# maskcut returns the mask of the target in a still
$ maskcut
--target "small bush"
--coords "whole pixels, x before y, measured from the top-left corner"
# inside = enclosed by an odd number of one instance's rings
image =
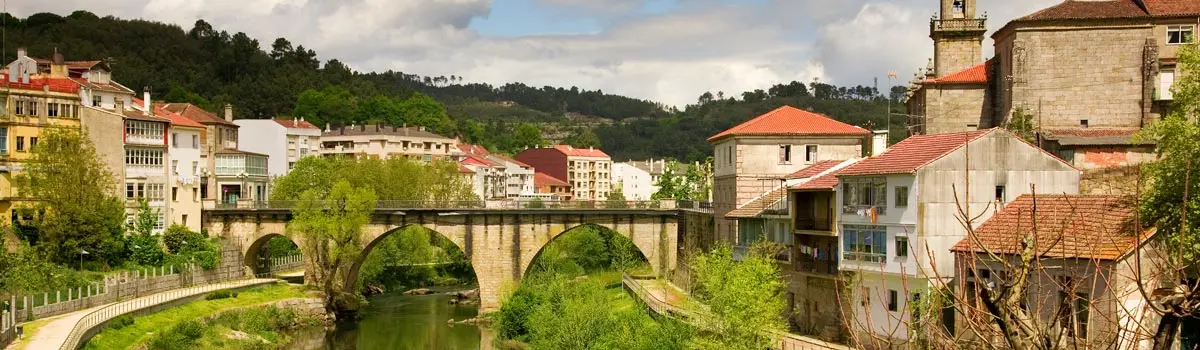
[[[202,336],[206,326],[201,321],[195,320],[187,320],[176,325],[165,331],[154,336],[153,340],[149,344],[148,349],[153,350],[182,349],[190,347]]]
[[[117,330],[124,328],[133,324],[134,322],[134,317],[130,315],[121,315],[109,321],[108,326],[109,328]]]
[[[216,300],[229,298],[236,297],[236,293],[234,293],[228,290],[220,290],[208,294],[205,298],[207,300]]]

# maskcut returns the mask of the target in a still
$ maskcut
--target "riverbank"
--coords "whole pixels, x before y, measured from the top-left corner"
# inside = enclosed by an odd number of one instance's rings
[[[473,290],[475,286],[428,287],[431,293],[424,295],[409,295],[396,291],[368,297],[368,302],[360,311],[356,320],[340,320],[332,330],[321,327],[310,327],[287,332],[294,340],[286,346],[290,350],[375,349],[403,350],[448,349],[491,349],[492,337],[488,330],[474,324],[460,323],[478,316],[478,303],[459,303],[456,293]]]
[[[124,349],[133,348],[141,344],[148,344],[156,334],[163,333],[188,321],[195,322],[218,314],[224,311],[262,305],[288,299],[306,298],[311,296],[302,287],[279,284],[240,292],[236,296],[210,300],[197,301],[148,315],[116,320],[95,336],[85,345],[84,349]],[[205,332],[215,331],[214,327],[208,327]],[[217,334],[201,334],[207,336]]]

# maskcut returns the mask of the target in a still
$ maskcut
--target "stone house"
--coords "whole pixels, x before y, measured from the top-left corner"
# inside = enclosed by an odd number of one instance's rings
[[[1024,299],[1025,307],[1045,324],[1058,323],[1054,331],[1062,331],[1071,343],[1081,348],[1136,349],[1148,348],[1158,321],[1154,313],[1146,310],[1148,302],[1138,290],[1139,283],[1150,291],[1158,287],[1150,282],[1160,279],[1157,269],[1162,266],[1151,244],[1142,244],[1155,232],[1135,226],[1136,206],[1131,197],[1050,194],[1033,196],[1026,193],[1006,205],[953,247],[957,279],[952,285],[958,297],[957,314],[941,322],[966,339],[981,341],[967,324],[988,319],[980,298],[985,285],[1003,285],[1012,271],[1020,267],[1021,241],[1031,238],[1035,245],[1038,266],[1031,275]],[[1139,254],[1141,260],[1135,263],[1133,254]]]
[[[714,147],[713,173],[713,207],[717,225],[716,234],[717,240],[733,244],[740,241],[738,233],[739,227],[738,218],[726,216],[731,212],[743,207],[757,198],[769,197],[774,192],[776,198],[782,198],[787,176],[824,160],[843,160],[860,157],[870,148],[866,145],[872,133],[865,129],[840,122],[830,117],[789,106],[782,106],[715,135],[707,139]]]
[[[1040,193],[1078,194],[1081,171],[1002,128],[934,135],[912,136],[879,155],[865,159],[836,172],[838,186],[834,194],[837,237],[841,242],[837,264],[838,269],[850,276],[844,297],[848,299],[850,310],[842,310],[852,331],[858,335],[888,338],[902,341],[909,338],[908,320],[912,318],[908,301],[928,293],[928,288],[946,285],[954,276],[954,259],[949,249],[964,237],[967,231],[958,220],[959,208],[969,216],[985,220],[1000,206],[1030,191],[1034,185]]]
[[[931,21],[931,34],[937,50],[929,68],[915,76],[908,101],[910,134],[932,134],[990,128],[1012,121],[1014,116],[1033,125],[1035,143],[1083,169],[1102,168],[1136,164],[1151,157],[1152,145],[1136,144],[1129,137],[1170,110],[1171,98],[1170,87],[1179,73],[1176,68],[1179,47],[1195,43],[1195,31],[1200,19],[1200,2],[1181,0],[1124,0],[1066,1],[1009,22],[992,34],[996,57],[984,62],[977,49],[986,31],[986,18],[975,18],[974,0],[942,0],[942,13]]]

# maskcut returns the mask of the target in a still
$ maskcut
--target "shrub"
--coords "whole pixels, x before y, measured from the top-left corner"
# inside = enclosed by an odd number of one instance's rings
[[[235,297],[236,294],[228,290],[220,290],[208,294],[205,298],[207,300],[215,300],[224,299],[228,298]]]
[[[162,349],[165,350],[182,349],[191,347],[202,335],[206,326],[201,321],[195,320],[188,320],[180,323],[161,333],[155,335],[147,349],[154,350]]]
[[[134,324],[134,317],[130,315],[121,315],[109,321],[108,328],[114,329],[118,330]]]

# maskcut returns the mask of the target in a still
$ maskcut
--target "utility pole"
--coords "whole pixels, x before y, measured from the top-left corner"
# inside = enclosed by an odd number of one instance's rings
[[[895,70],[889,70],[887,75],[888,79],[887,93],[885,95],[888,101],[887,118],[886,124],[887,130],[890,136],[891,129],[890,122],[892,115],[892,99],[891,92],[893,84],[892,80],[898,76]]]

